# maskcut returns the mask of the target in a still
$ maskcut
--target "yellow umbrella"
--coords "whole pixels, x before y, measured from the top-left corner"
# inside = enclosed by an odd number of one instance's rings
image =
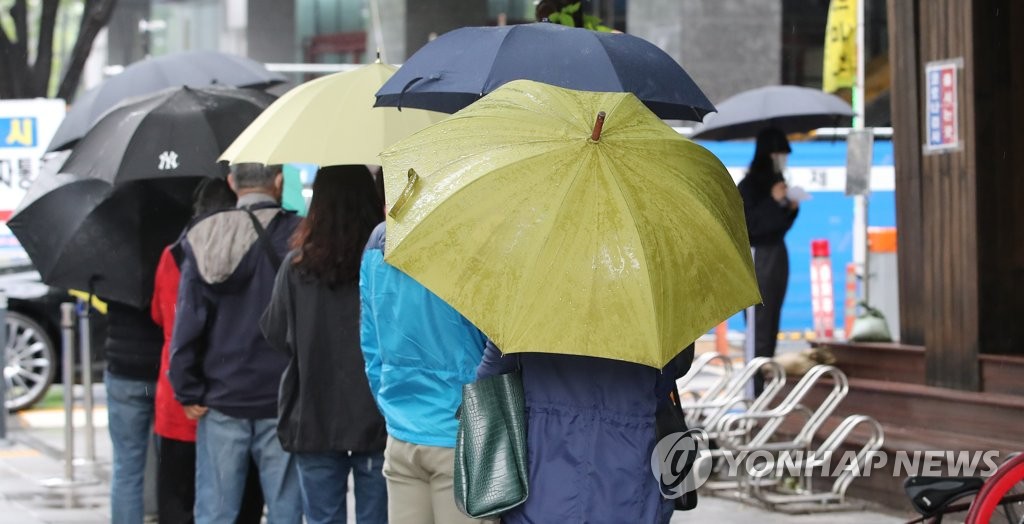
[[[505,352],[540,352],[596,356],[661,367],[696,338],[730,315],[760,301],[745,227],[741,199],[725,167],[712,153],[673,131],[631,94],[572,91],[524,80],[509,83],[446,120],[401,141],[382,154],[389,211],[386,260],[422,283],[476,324]],[[602,130],[594,123],[600,110],[607,114]]]
[[[443,114],[414,109],[374,108],[375,93],[396,70],[396,66],[374,63],[351,71],[332,74],[303,84],[289,91],[269,107],[249,126],[236,139],[220,158],[231,163],[254,162],[268,164],[296,162],[324,165],[357,164],[379,164],[379,152],[401,139],[448,116]]]

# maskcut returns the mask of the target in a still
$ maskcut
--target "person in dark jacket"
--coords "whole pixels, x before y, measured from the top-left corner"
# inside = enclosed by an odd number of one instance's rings
[[[176,397],[191,417],[199,418],[196,446],[196,493],[195,516],[197,524],[233,522],[238,514],[250,457],[257,463],[270,524],[302,522],[302,508],[297,476],[292,456],[283,450],[276,436],[278,385],[289,358],[271,348],[259,329],[259,319],[270,301],[275,275],[300,219],[280,207],[282,177],[281,166],[235,165],[228,181],[238,196],[237,208],[215,213],[193,224],[181,242],[183,257],[174,331],[171,346],[170,379]]]
[[[151,319],[148,311],[130,305],[108,301],[107,319],[108,333],[105,349],[107,369],[104,379],[107,395],[108,425],[113,451],[111,489],[111,522],[118,524],[141,524],[144,519],[143,482],[148,446],[153,434],[154,400],[163,337],[160,330]]]
[[[193,515],[195,498],[195,448],[196,420],[187,417],[184,408],[175,398],[167,375],[170,359],[170,349],[180,277],[180,262],[176,257],[184,256],[177,242],[165,248],[157,267],[151,309],[153,320],[164,331],[164,343],[155,397],[154,432],[159,437],[157,481],[158,521],[185,524],[194,523]],[[213,212],[235,207],[237,198],[224,179],[205,178],[197,185],[193,200],[193,220]],[[243,498],[242,508],[235,524],[256,524],[261,523],[264,503],[260,489],[257,469],[251,461]]]
[[[749,239],[753,254],[755,271],[763,303],[747,310],[747,360],[757,357],[774,357],[781,316],[781,311],[788,283],[789,261],[784,238],[797,217],[799,203],[787,197],[787,186],[782,174],[785,168],[785,162],[791,149],[785,134],[777,128],[766,128],[758,134],[754,157],[744,178],[737,186],[743,200]],[[763,378],[759,373],[755,377],[754,394],[759,395],[763,388]]]
[[[563,522],[656,524],[671,513],[671,505],[663,499],[658,477],[653,474],[651,463],[656,441],[656,411],[660,402],[675,386],[675,379],[686,371],[692,358],[692,352],[685,351],[661,370],[644,365],[602,358],[544,353],[522,353],[503,356],[498,348],[488,341],[483,360],[477,370],[478,379],[521,370],[527,414],[527,443],[529,496],[524,504],[501,515],[502,524]]]
[[[373,228],[384,218],[369,169],[361,165],[323,167],[317,171],[309,213],[291,241],[293,248],[278,272],[271,301],[260,324],[270,344],[291,358],[280,387],[278,436],[284,449],[294,454],[299,473],[305,516],[309,524],[345,523],[347,519],[346,495],[349,473],[353,474],[358,524],[387,524],[387,490],[382,471],[386,438],[385,423],[370,392],[360,345],[359,267],[363,248]]]

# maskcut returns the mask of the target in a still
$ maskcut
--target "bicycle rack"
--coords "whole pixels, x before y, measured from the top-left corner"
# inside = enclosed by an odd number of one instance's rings
[[[805,513],[810,511],[835,510],[849,509],[845,496],[851,482],[857,477],[869,471],[869,462],[874,453],[880,449],[884,442],[884,431],[880,424],[871,417],[863,415],[852,415],[845,418],[815,451],[800,460],[793,461],[791,465],[802,473],[800,482],[804,488],[793,493],[770,493],[765,491],[766,483],[752,483],[751,495],[772,510],[788,513]],[[812,487],[810,472],[821,465],[828,464],[833,455],[857,427],[867,426],[871,434],[857,452],[853,461],[846,465],[836,477],[829,491],[815,492]]]
[[[766,450],[771,451],[802,449],[808,447],[815,433],[836,408],[849,391],[847,377],[837,367],[826,365],[818,365],[811,369],[797,384],[785,399],[776,407],[766,411],[723,415],[721,422],[721,444],[738,451]],[[822,403],[814,410],[806,423],[791,441],[769,442],[786,418],[801,407],[800,403],[818,381],[826,375],[831,375],[834,382],[832,390]],[[740,442],[730,436],[731,427],[742,421],[758,422],[764,421],[760,431],[747,442]]]
[[[677,389],[681,394],[690,394],[694,399],[696,403],[704,399],[716,398],[728,384],[734,370],[732,361],[728,357],[716,352],[702,353],[694,362],[686,375],[677,381]],[[702,392],[690,388],[690,384],[700,375],[704,372],[706,367],[713,361],[720,361],[722,368],[722,372],[714,383],[706,390]]]
[[[715,439],[723,430],[721,423],[724,417],[741,406],[746,406],[743,412],[760,412],[765,410],[784,387],[786,383],[786,377],[784,369],[774,360],[764,357],[757,357],[741,370],[730,383],[723,396],[726,400],[712,409],[710,415],[703,419],[703,428]],[[765,383],[761,394],[752,400],[745,399],[745,390],[748,383],[753,379],[754,375],[765,368],[769,369],[771,377]],[[735,430],[732,435],[747,436],[753,425],[749,424],[746,428]]]
[[[775,396],[785,385],[785,373],[780,365],[767,357],[759,357],[752,360],[738,372],[732,373],[731,363],[729,367],[730,375],[724,375],[695,402],[682,403],[682,407],[692,427],[705,429],[713,438],[721,418],[731,410],[746,405],[744,411],[764,408],[773,400]],[[745,388],[755,374],[766,367],[771,371],[772,378],[766,383],[761,395],[751,401],[745,397]],[[688,386],[696,374],[689,374],[680,380],[681,388]],[[708,362],[700,362],[701,368],[697,368],[697,374]],[[714,355],[706,361],[714,360]],[[690,390],[683,389],[684,393]]]
[[[812,440],[817,432],[847,394],[850,389],[845,374],[834,366],[818,365],[811,369],[775,408],[763,409],[771,400],[754,399],[745,413],[727,413],[744,401],[736,398],[731,404],[707,419],[721,449],[712,451],[712,457],[722,456],[725,452],[755,454],[775,459],[776,469],[765,476],[755,475],[750,471],[742,471],[738,478],[705,483],[704,489],[748,503],[754,502],[770,509],[787,513],[804,513],[848,509],[844,495],[853,479],[868,469],[871,458],[884,442],[884,432],[879,423],[866,415],[852,415],[844,419],[816,450],[811,451]],[[812,472],[826,463],[857,427],[867,427],[871,434],[853,459],[836,477],[829,492],[814,492],[812,485]],[[802,403],[814,386],[824,377],[832,378],[832,388],[824,400],[813,410]],[[784,420],[796,414],[806,415],[806,421],[796,436],[789,440],[777,440],[776,435]],[[795,487],[786,486],[779,474],[778,461],[782,453],[786,453],[790,473],[797,471]],[[803,453],[795,456],[791,452]]]

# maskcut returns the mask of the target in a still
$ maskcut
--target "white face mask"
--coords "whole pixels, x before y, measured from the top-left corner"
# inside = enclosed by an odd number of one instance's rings
[[[788,153],[772,153],[771,155],[775,169],[779,174],[784,173],[787,163],[788,157]]]

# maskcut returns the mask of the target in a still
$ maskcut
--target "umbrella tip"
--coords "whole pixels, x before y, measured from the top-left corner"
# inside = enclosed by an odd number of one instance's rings
[[[594,127],[591,137],[591,141],[598,142],[600,138],[606,116],[606,112],[602,111],[598,113]]]

